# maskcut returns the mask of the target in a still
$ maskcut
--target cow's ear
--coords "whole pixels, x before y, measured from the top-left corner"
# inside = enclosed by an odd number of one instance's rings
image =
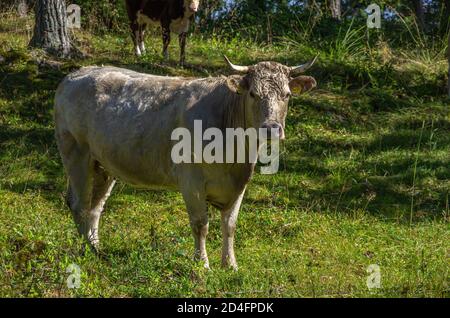
[[[231,91],[235,92],[237,94],[243,94],[247,89],[248,91],[247,79],[246,81],[245,77],[239,76],[231,76],[227,78],[227,85]]]
[[[316,81],[313,77],[309,76],[300,76],[295,78],[294,78],[290,81],[289,86],[291,91],[294,95],[298,95],[304,92],[309,91],[316,87],[317,86],[317,82]]]

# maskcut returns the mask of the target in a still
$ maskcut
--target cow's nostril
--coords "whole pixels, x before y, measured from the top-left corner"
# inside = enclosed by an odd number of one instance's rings
[[[262,127],[266,136],[267,136],[267,139],[284,139],[284,130],[282,126],[280,124],[276,123],[271,123],[269,124],[263,124]]]
[[[279,139],[284,139],[284,132],[283,127],[279,124],[274,124],[272,127],[273,131],[276,131],[277,136],[275,136]]]

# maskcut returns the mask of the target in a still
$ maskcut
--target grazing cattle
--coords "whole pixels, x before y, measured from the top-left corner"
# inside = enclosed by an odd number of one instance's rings
[[[202,121],[204,130],[214,127],[222,132],[229,128],[278,128],[282,139],[290,94],[309,90],[316,86],[314,78],[307,76],[294,76],[310,67],[315,61],[296,67],[288,67],[275,62],[262,62],[252,66],[237,66],[226,60],[235,72],[243,73],[225,77],[194,79],[148,75],[114,67],[85,67],[67,76],[58,87],[55,99],[55,122],[57,143],[69,180],[67,200],[79,232],[97,249],[99,242],[98,229],[100,216],[117,178],[129,184],[144,188],[175,189],[181,192],[186,205],[195,241],[195,256],[209,266],[205,242],[208,231],[208,204],[221,210],[223,240],[222,265],[237,268],[233,245],[237,217],[247,184],[253,174],[255,163],[250,161],[232,164],[216,163],[174,163],[171,157],[171,150],[175,143],[171,137],[174,130],[181,127],[193,132],[194,122]]]
[[[141,54],[145,53],[144,36],[144,32],[148,24],[160,24],[162,29],[163,45],[163,54],[164,58],[168,59],[168,47],[170,43],[170,38],[171,32],[175,33],[179,35],[180,54],[180,64],[184,66],[185,60],[185,51],[187,31],[190,25],[190,21],[198,9],[200,0],[125,0],[128,15],[130,20],[130,24],[136,55],[140,56]]]

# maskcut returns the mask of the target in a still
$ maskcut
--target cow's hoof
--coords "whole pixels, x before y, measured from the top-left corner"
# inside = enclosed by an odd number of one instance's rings
[[[90,243],[89,245],[94,253],[98,254],[101,253],[100,245],[98,241],[95,243]]]
[[[93,251],[98,258],[102,259],[106,259],[108,258],[108,254],[103,250],[98,248],[94,249],[93,250]]]
[[[90,243],[85,241],[85,242],[82,243],[81,248],[81,254],[85,256],[90,254],[92,253],[96,255],[98,255],[101,253],[100,250],[99,246],[95,247],[91,244]]]
[[[225,269],[230,269],[234,271],[234,272],[238,272],[238,265],[236,264],[222,263],[222,268]]]
[[[92,242],[86,241],[85,241],[82,246],[82,250],[83,254],[86,254],[88,250],[92,253],[96,254],[97,255],[101,254],[101,251],[99,243],[95,244],[90,243]]]

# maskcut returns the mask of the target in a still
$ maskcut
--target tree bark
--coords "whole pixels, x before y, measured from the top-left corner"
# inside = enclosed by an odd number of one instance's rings
[[[450,34],[449,32],[448,39],[448,46],[447,50],[448,64],[448,82],[447,86],[448,92],[448,96],[450,99]]]
[[[44,49],[48,54],[60,57],[70,57],[74,52],[67,30],[67,18],[65,2],[64,0],[37,0],[35,6],[35,25],[33,37],[30,42],[30,46],[32,47]]]
[[[449,27],[450,11],[450,2],[447,0],[443,0],[441,4],[442,6],[443,12],[440,23],[440,33],[441,35],[445,35]]]
[[[341,19],[341,0],[330,0],[329,3],[332,18],[333,18],[340,21]]]

